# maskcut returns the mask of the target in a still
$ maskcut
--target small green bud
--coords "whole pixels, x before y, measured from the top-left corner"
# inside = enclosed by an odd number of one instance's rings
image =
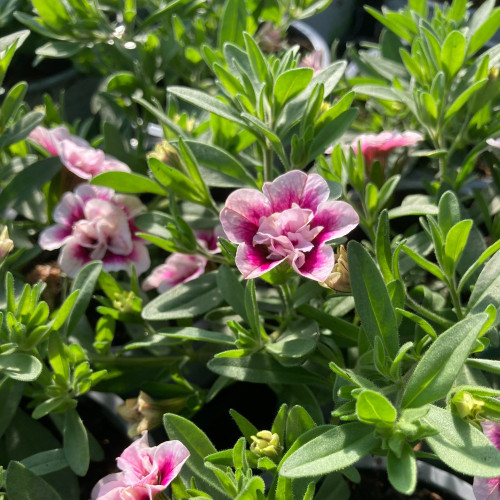
[[[251,451],[260,456],[265,456],[270,458],[274,460],[278,458],[282,450],[282,448],[279,443],[279,435],[276,433],[271,433],[271,431],[264,430],[257,433],[257,436],[250,436],[253,442],[250,447]]]
[[[477,421],[480,419],[480,415],[483,410],[484,402],[473,397],[469,392],[465,391],[458,391],[453,397],[451,401],[453,407],[458,415],[463,419],[470,421]]]

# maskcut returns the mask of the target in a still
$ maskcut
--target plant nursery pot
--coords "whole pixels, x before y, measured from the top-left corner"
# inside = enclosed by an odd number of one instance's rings
[[[314,29],[330,44],[336,39],[351,38],[352,30],[355,20],[355,16],[358,5],[358,2],[354,0],[333,0],[327,8],[321,12],[307,19],[303,22]]]
[[[351,485],[351,500],[364,500],[368,498],[372,500],[401,500],[405,499],[416,500],[476,500],[471,484],[453,474],[426,462],[417,461],[418,475],[417,489],[412,495],[408,496],[397,492],[391,487],[387,478],[385,458],[381,457],[366,456],[356,464],[362,479],[359,485]]]

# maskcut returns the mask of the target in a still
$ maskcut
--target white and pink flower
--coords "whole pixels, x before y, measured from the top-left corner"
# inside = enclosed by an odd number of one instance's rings
[[[201,255],[191,254],[173,253],[166,259],[164,264],[157,266],[145,280],[142,285],[143,290],[147,291],[156,288],[160,294],[178,285],[192,280],[204,273],[208,259]],[[194,233],[199,244],[211,254],[219,253],[220,249],[217,244],[218,236],[225,236],[220,226],[219,226],[214,229],[195,230]]]
[[[473,490],[477,500],[500,500],[500,476],[495,478],[487,478],[475,477],[473,483]],[[488,420],[481,423],[485,435],[488,437],[498,450],[500,450],[500,424]]]
[[[130,168],[122,162],[98,149],[91,147],[89,143],[81,138],[70,134],[67,128],[63,126],[52,129],[47,129],[39,125],[30,133],[29,138],[44,148],[51,156],[59,156],[64,166],[70,171],[78,177],[87,180],[92,178],[101,173],[109,171],[120,171],[131,172]]]
[[[121,456],[117,458],[117,465],[121,472],[110,474],[101,479],[92,489],[91,500],[153,500],[157,494],[165,490],[166,488],[180,472],[183,465],[190,456],[188,449],[179,441],[175,440],[166,442],[154,447],[149,447],[147,432],[144,432],[141,437],[124,450]]]
[[[229,240],[238,244],[236,256],[236,265],[244,277],[249,279],[258,277],[286,261],[299,274],[307,278],[321,282],[325,281],[332,271],[335,262],[333,249],[327,242],[345,235],[355,228],[359,222],[359,217],[350,205],[341,201],[328,201],[330,191],[327,182],[317,174],[308,175],[301,171],[291,171],[276,178],[273,182],[264,184],[262,193],[254,189],[240,189],[233,192],[228,198],[220,216],[221,223]]]
[[[59,257],[59,264],[62,270],[71,277],[75,276],[82,266],[91,261],[100,259],[103,263],[103,269],[110,271],[125,270],[130,271],[130,265],[134,264],[138,275],[150,268],[150,259],[144,241],[135,234],[134,217],[146,209],[137,197],[128,195],[116,195],[112,189],[82,184],[73,191],[65,193],[55,209],[53,216],[56,224],[44,230],[40,235],[39,244],[44,250],[54,250],[62,247]]]
[[[354,139],[350,145],[355,153],[358,154],[358,144],[359,144],[366,163],[369,167],[377,159],[384,165],[390,152],[397,148],[404,147],[413,146],[424,139],[423,135],[417,132],[411,131],[406,131],[402,133],[395,131],[385,131],[378,134],[363,134]]]

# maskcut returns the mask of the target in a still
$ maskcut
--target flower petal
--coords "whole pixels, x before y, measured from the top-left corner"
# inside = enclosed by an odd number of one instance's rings
[[[269,201],[264,194],[254,189],[238,189],[229,195],[224,208],[221,212],[220,219],[224,230],[229,240],[235,243],[239,243],[245,241],[250,243],[252,238],[255,233],[261,217],[270,215],[271,209]]]
[[[60,224],[56,224],[47,228],[43,231],[41,233],[39,237],[39,244],[42,249],[47,250],[54,250],[60,248],[71,235],[71,227],[65,226]]]
[[[127,255],[117,255],[110,252],[106,253],[102,260],[103,264],[103,269],[107,271],[113,271],[124,270],[130,274],[131,270],[129,265],[134,264],[137,275],[139,275],[148,270],[151,264],[148,251],[144,243],[135,241],[133,243],[133,249],[131,253]]]
[[[496,478],[488,478],[474,477],[473,486],[473,490],[476,500],[500,500],[500,477]]]
[[[61,201],[56,207],[53,214],[53,219],[58,223],[67,226],[71,228],[75,222],[83,218],[83,205],[81,199],[78,195],[78,193],[66,192],[62,197]]]
[[[258,277],[279,265],[285,258],[279,260],[271,261],[267,259],[265,254],[259,250],[259,249],[245,243],[241,243],[238,247],[235,261],[237,267],[245,279],[252,279]]]
[[[178,475],[183,465],[190,456],[188,449],[179,441],[175,440],[167,441],[154,448],[153,457],[153,462],[157,465],[160,478],[161,478],[161,485],[166,486]]]
[[[122,489],[127,486],[124,481],[123,473],[113,473],[115,474],[110,474],[101,479],[93,488],[91,494],[91,500],[122,500],[121,493]]]
[[[318,210],[311,224],[311,228],[314,227],[322,226],[323,230],[315,241],[316,245],[345,235],[354,229],[359,223],[359,217],[355,210],[348,203],[341,201],[327,201],[322,203],[318,206]]]
[[[263,191],[271,203],[272,208],[272,212],[281,212],[292,207],[293,203],[298,204],[299,206],[301,197],[307,182],[308,176],[303,171],[295,170],[277,177],[272,183],[265,183],[263,187]]]
[[[333,249],[329,246],[324,244],[318,247],[305,254],[305,262],[300,268],[296,268],[293,263],[292,266],[296,272],[300,274],[306,278],[321,282],[324,282],[328,277],[332,271],[334,266],[335,260]]]

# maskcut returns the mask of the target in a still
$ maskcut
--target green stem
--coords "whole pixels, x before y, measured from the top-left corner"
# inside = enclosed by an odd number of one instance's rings
[[[450,294],[457,318],[460,320],[464,318],[464,316],[461,305],[459,296],[456,290],[455,278],[452,278],[447,281],[449,281],[448,285],[450,292]]]
[[[266,139],[263,149],[263,172],[264,182],[271,182],[273,179],[273,152],[270,145]]]
[[[100,363],[108,365],[119,366],[156,365],[170,363],[184,359],[184,356],[176,357],[171,356],[159,357],[115,357],[99,355],[90,355],[89,359],[91,363]]]
[[[432,321],[446,329],[450,328],[454,323],[438,315],[417,303],[414,299],[407,295],[407,301],[409,306],[415,311],[419,313],[427,318]]]

